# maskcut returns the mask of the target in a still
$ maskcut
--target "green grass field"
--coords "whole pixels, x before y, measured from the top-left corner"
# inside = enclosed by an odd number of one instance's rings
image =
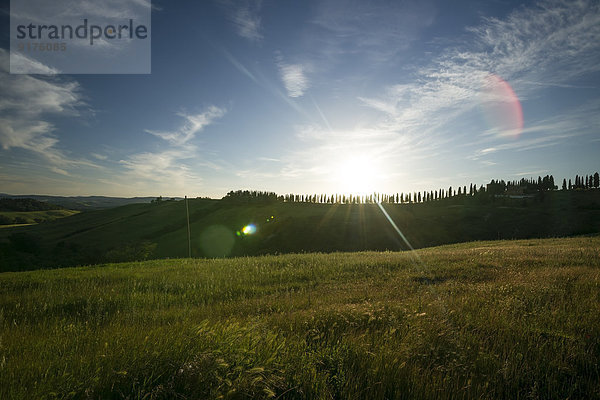
[[[69,210],[47,210],[45,211],[29,211],[25,212],[21,211],[4,211],[0,212],[0,220],[6,222],[6,225],[0,225],[0,228],[7,225],[15,225],[34,224],[43,222],[52,221],[62,218],[74,215],[79,213],[79,211]]]
[[[467,243],[407,252],[376,252],[286,255],[221,259],[179,259],[0,274],[0,399],[61,398],[88,399],[127,398],[131,399],[264,398],[295,399],[381,399],[404,398],[443,399],[557,399],[600,398],[600,237]]]

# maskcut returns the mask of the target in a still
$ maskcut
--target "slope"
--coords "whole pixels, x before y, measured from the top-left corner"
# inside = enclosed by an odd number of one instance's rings
[[[189,201],[192,257],[213,257],[321,251],[399,250],[478,240],[566,236],[600,232],[600,191],[584,192],[548,193],[543,200],[533,201],[502,199],[482,204],[466,197],[431,203],[411,204],[383,204],[384,208],[407,240],[402,239],[377,204],[368,204],[256,203],[239,203],[222,200],[193,199]],[[0,270],[13,270],[119,261],[181,257],[188,256],[188,244],[185,203],[181,201],[168,201],[158,204],[136,204],[105,210],[86,212],[46,224],[0,231]],[[250,223],[256,227],[256,233],[245,235],[240,231]]]

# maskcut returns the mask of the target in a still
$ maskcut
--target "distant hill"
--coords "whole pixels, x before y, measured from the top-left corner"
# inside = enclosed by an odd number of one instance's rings
[[[68,210],[61,206],[54,204],[29,198],[0,198],[0,228],[5,228],[10,225],[15,225],[34,224],[49,221],[73,215],[80,211]]]
[[[376,204],[324,204],[276,202],[266,203],[240,203],[223,200],[195,199],[189,201],[192,257],[213,257],[289,253],[376,250],[399,250],[424,247],[477,240],[540,238],[600,233],[600,190],[585,191],[555,191],[545,193],[543,197],[532,199],[497,198],[483,205],[469,197],[457,197],[429,203],[403,204],[384,204],[384,208],[407,241],[399,234]],[[164,258],[188,257],[188,246],[185,203],[181,201],[164,201],[151,204],[132,204],[120,207],[85,212],[43,224],[18,228],[0,229],[0,271]]]
[[[35,224],[52,221],[61,218],[71,216],[80,212],[75,210],[57,209],[58,210],[36,211],[8,211],[0,212],[0,228],[14,227],[18,226]]]
[[[67,209],[83,211],[103,209],[138,203],[149,203],[156,198],[154,197],[140,197],[126,198],[99,196],[74,196],[70,197],[58,196],[34,195],[13,195],[0,193],[0,198],[15,199],[29,198],[37,201],[50,203],[61,206]]]
[[[6,198],[0,197],[0,212],[8,211],[9,212],[20,212],[41,211],[56,210],[65,209],[62,206],[43,201],[38,200],[30,198]]]

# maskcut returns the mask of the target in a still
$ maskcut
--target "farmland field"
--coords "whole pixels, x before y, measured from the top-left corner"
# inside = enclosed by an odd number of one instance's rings
[[[314,253],[220,259],[176,259],[0,274],[0,399],[71,398],[191,399],[196,398],[363,399],[416,398],[431,399],[600,398],[600,236],[576,238],[465,243],[405,252]]]
[[[13,212],[7,211],[0,212],[0,220],[4,224],[0,224],[0,228],[5,226],[16,225],[33,224],[50,221],[74,215],[80,212],[71,210],[47,210],[45,211],[30,211],[26,212],[12,211]]]

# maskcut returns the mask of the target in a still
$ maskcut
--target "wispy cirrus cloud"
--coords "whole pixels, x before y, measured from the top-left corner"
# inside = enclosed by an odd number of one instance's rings
[[[506,78],[525,83],[527,78],[531,78],[537,85],[546,83],[550,86],[563,84],[592,72],[599,71],[598,55],[600,32],[600,2],[584,0],[568,1],[562,0],[546,0],[526,8],[519,8],[505,19],[491,18],[485,19],[482,25],[468,29],[476,36],[479,45],[476,51],[454,52],[451,59],[460,64],[467,65],[480,70],[490,70]]]
[[[520,172],[513,174],[513,176],[519,176],[517,177],[528,176],[532,176],[541,174],[545,174],[551,171],[544,169],[541,170],[536,170],[532,171]]]
[[[120,160],[119,164],[129,171],[122,177],[130,182],[137,182],[138,190],[147,191],[148,183],[153,184],[156,191],[181,192],[187,189],[199,187],[203,181],[202,177],[198,172],[198,168],[206,168],[214,170],[218,170],[222,167],[216,162],[210,160],[207,154],[199,149],[193,142],[196,135],[225,115],[227,110],[214,106],[209,106],[202,112],[197,114],[177,113],[185,121],[178,129],[171,131],[163,131],[148,130],[144,131],[163,140],[168,144],[168,148],[158,151],[149,151],[131,154],[127,158]]]
[[[594,141],[597,130],[600,125],[600,101],[596,100],[577,107],[565,109],[564,113],[538,121],[534,121],[523,130],[523,139],[500,142],[494,136],[490,136],[483,132],[478,140],[474,140],[473,145],[481,147],[475,153],[469,156],[470,159],[478,160],[485,156],[504,151],[514,151],[519,152],[561,145],[570,140],[587,136],[590,143]]]
[[[238,35],[250,41],[257,42],[261,41],[263,38],[261,31],[261,18],[260,13],[262,6],[262,0],[243,0],[239,1],[227,0],[218,0],[227,14],[228,18],[236,30]]]
[[[95,158],[99,160],[103,161],[108,159],[108,156],[103,154],[95,153],[91,153],[90,155]]]
[[[181,186],[182,182],[196,179],[196,177],[191,171],[189,167],[182,163],[183,160],[191,159],[195,155],[193,151],[178,149],[171,149],[158,152],[149,152],[137,153],[130,156],[125,160],[121,160],[120,164],[127,168],[137,180],[141,180],[153,182],[167,182],[175,186]]]
[[[51,75],[58,74],[61,72],[58,69],[48,66],[36,60],[30,58],[20,53],[14,53],[11,57],[12,69],[12,73],[16,73],[19,74],[23,73]]]
[[[27,75],[11,75],[7,69],[9,54],[4,50],[0,48],[0,91],[2,95],[0,102],[0,146],[6,151],[16,148],[29,151],[49,164],[49,170],[64,175],[68,175],[70,169],[83,166],[98,167],[93,162],[80,158],[74,158],[61,149],[59,140],[55,133],[55,126],[51,119],[58,117],[79,117],[81,109],[86,106],[81,95],[80,85],[76,81],[47,77],[38,77]]]
[[[177,130],[171,131],[159,131],[147,129],[144,131],[169,142],[170,144],[180,146],[185,144],[191,140],[207,126],[212,124],[216,120],[225,115],[226,110],[215,106],[211,106],[205,111],[198,114],[194,114],[178,113],[177,115],[184,118],[185,122]]]
[[[364,105],[384,113],[387,117],[382,127],[413,138],[432,147],[445,146],[446,131],[451,124],[458,124],[465,115],[479,112],[478,108],[482,103],[488,76],[496,74],[509,81],[522,101],[540,95],[543,89],[560,85],[568,85],[575,80],[600,71],[600,3],[593,1],[570,1],[548,0],[529,7],[519,7],[505,19],[485,18],[480,25],[467,29],[470,35],[464,43],[450,47],[429,65],[420,68],[411,82],[387,87],[382,95],[371,98],[359,97]],[[557,143],[561,140],[538,139],[538,142]],[[477,135],[477,130],[470,127],[470,134]],[[578,126],[575,120],[569,119],[573,126]],[[534,133],[526,126],[524,132]],[[492,139],[501,140],[502,134]]]

